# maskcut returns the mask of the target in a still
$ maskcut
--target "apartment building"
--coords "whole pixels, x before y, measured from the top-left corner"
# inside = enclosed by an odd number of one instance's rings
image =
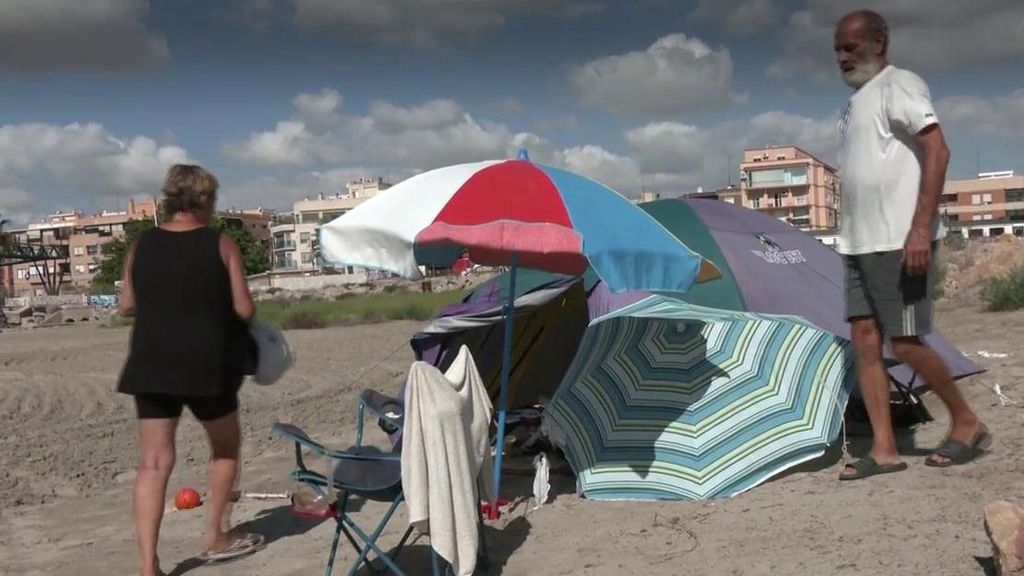
[[[740,164],[740,194],[727,194],[722,199],[742,202],[743,206],[766,213],[806,231],[824,231],[838,229],[841,197],[840,182],[836,169],[796,146],[779,146],[744,150],[743,160]]]
[[[275,214],[274,211],[260,208],[242,210],[230,209],[218,212],[217,217],[225,222],[228,227],[236,227],[246,230],[255,241],[268,244],[272,237],[270,228]]]
[[[47,216],[44,220],[30,224],[25,228],[8,230],[16,242],[28,244],[59,245],[68,245],[68,262],[53,261],[12,264],[5,273],[8,290],[15,295],[41,295],[45,292],[43,275],[63,275],[62,285],[82,289],[89,287],[98,270],[103,259],[104,247],[115,239],[124,237],[124,223],[134,219],[155,219],[158,211],[158,202],[152,198],[144,200],[129,200],[126,210],[106,211],[90,215],[77,210],[59,211]]]
[[[9,231],[17,242],[26,244],[67,245],[69,258],[67,262],[54,261],[12,264],[4,272],[6,290],[13,295],[42,295],[45,291],[44,275],[63,275],[62,285],[81,290],[87,289],[92,283],[105,257],[105,248],[111,242],[125,236],[125,224],[132,220],[150,219],[156,222],[160,209],[160,202],[152,198],[144,200],[129,200],[126,210],[106,211],[89,215],[77,210],[59,211],[50,215],[40,222],[32,223],[24,228]],[[259,208],[251,210],[230,210],[218,212],[217,216],[226,221],[227,225],[246,229],[256,240],[270,243],[270,225],[273,214],[269,211]]]
[[[978,173],[977,178],[962,180],[948,180],[944,187],[940,213],[950,233],[960,234],[967,238],[987,237],[1008,234],[1024,237],[1024,175],[1017,175],[1012,171]]]
[[[272,246],[272,270],[310,273],[321,269],[315,254],[315,244],[320,226],[338,217],[391,186],[381,178],[364,178],[347,183],[345,193],[329,196],[321,194],[316,198],[305,198],[294,203],[292,212],[275,216],[270,229],[273,241]],[[350,267],[342,273],[353,274],[357,272]]]

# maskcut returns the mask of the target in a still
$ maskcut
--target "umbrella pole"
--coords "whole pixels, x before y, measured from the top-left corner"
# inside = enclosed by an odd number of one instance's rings
[[[512,253],[509,277],[509,292],[505,310],[505,319],[501,381],[500,385],[495,459],[494,464],[494,489],[488,515],[492,520],[498,518],[498,511],[497,504],[500,487],[505,431],[506,415],[511,364],[511,354],[513,335],[513,330],[515,293],[517,262],[516,254]]]

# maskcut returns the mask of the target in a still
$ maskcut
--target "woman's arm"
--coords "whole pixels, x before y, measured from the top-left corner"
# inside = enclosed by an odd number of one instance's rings
[[[132,244],[129,248],[126,256],[122,274],[122,284],[118,307],[119,311],[122,316],[134,316],[136,307],[134,291],[132,281],[132,272],[135,249],[135,244]]]
[[[229,273],[233,306],[238,317],[247,322],[251,319],[255,312],[253,302],[248,287],[240,250],[236,243],[226,234],[222,233],[220,237],[220,253]]]

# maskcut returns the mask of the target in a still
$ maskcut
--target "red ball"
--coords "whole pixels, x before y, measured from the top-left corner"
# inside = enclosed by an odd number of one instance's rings
[[[201,505],[202,503],[200,495],[197,491],[191,488],[183,488],[176,493],[175,500],[175,507],[179,510],[183,510],[195,508]]]

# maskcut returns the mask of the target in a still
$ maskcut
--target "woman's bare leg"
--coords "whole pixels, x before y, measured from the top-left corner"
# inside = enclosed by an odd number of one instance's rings
[[[177,418],[141,418],[138,425],[140,450],[138,467],[135,481],[133,503],[140,558],[140,576],[155,576],[160,573],[157,549],[160,528],[165,506],[167,485],[175,464],[175,435],[178,422]]]
[[[238,464],[240,448],[240,428],[237,410],[223,417],[202,423],[208,435],[212,455],[209,473],[209,484],[207,504],[209,508],[205,539],[207,549],[216,551],[224,548],[228,543],[228,531],[232,497],[238,473]]]

